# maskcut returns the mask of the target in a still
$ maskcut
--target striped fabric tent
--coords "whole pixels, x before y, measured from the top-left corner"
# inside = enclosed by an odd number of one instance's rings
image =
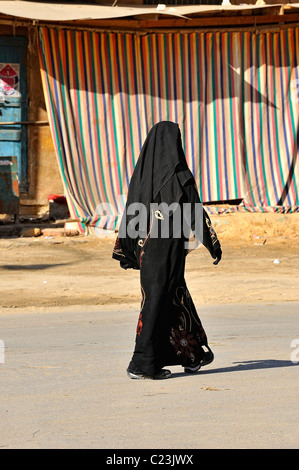
[[[299,29],[288,29],[278,32],[255,34],[249,32],[217,33],[167,33],[146,35],[65,30],[41,27],[39,51],[43,86],[53,139],[71,215],[104,228],[115,229],[125,201],[129,182],[146,135],[153,125],[163,119],[179,123],[187,160],[196,180],[202,202],[215,202],[217,211],[217,201],[243,199],[237,210],[296,212],[299,206],[298,186],[299,178],[298,149],[299,111]]]

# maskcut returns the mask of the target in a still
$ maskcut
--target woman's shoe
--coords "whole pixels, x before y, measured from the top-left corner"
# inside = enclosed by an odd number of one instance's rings
[[[190,374],[195,373],[203,366],[210,364],[214,359],[214,355],[212,351],[210,350],[207,352],[206,352],[204,357],[198,364],[193,366],[194,367],[189,366],[185,367],[184,370],[185,373],[189,373]]]
[[[171,375],[171,371],[167,369],[161,369],[158,373],[153,376],[154,381],[155,380],[168,379]]]
[[[166,379],[170,377],[171,375],[171,371],[166,369],[162,369],[158,372],[152,376],[148,375],[144,373],[139,369],[135,370],[128,368],[127,370],[127,374],[130,378],[135,379],[148,379],[157,380]]]

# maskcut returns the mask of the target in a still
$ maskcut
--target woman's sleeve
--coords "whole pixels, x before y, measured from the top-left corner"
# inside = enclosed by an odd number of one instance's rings
[[[135,259],[129,258],[126,254],[125,256],[124,252],[122,248],[121,241],[117,236],[113,250],[112,257],[114,259],[115,259],[120,262],[121,269],[122,268],[126,270],[127,269],[139,269],[139,267]]]
[[[184,188],[185,193],[187,202],[190,204],[189,218],[190,222],[190,227],[197,241],[203,244],[207,248],[211,255],[216,260],[214,264],[217,264],[220,260],[222,255],[221,246],[216,233],[213,227],[210,219],[201,202],[194,182],[189,182]]]

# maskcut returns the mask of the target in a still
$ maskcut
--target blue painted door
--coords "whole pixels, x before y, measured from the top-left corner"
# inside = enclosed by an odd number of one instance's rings
[[[26,125],[22,125],[17,123],[27,119],[27,97],[26,74],[26,60],[27,40],[23,37],[0,37],[0,160],[4,157],[13,156],[17,157],[17,167],[20,190],[26,190],[27,158],[27,132]]]

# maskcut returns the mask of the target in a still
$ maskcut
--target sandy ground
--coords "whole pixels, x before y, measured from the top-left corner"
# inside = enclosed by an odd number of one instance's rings
[[[188,255],[186,274],[187,282],[215,355],[215,361],[195,375],[185,374],[180,366],[172,367],[172,378],[165,381],[129,381],[125,371],[131,357],[140,302],[139,275],[138,271],[123,271],[111,257],[114,239],[101,239],[81,236],[73,237],[0,238],[1,260],[0,334],[1,414],[0,449],[31,448],[89,448],[106,449],[109,457],[120,449],[137,449],[298,448],[298,364],[291,361],[292,343],[298,336],[298,316],[299,214],[230,214],[211,218],[222,243],[224,259],[215,267],[208,253],[203,247]]]
[[[53,311],[63,309],[87,307],[123,308],[138,307],[140,301],[139,272],[130,270],[126,271],[120,269],[118,262],[110,258],[115,238],[100,239],[96,237],[56,237],[48,238],[41,236],[28,238],[0,238],[1,260],[0,264],[1,284],[1,313],[47,309]],[[206,249],[201,247],[189,254],[187,259],[186,274],[187,285],[196,304],[206,305],[213,304],[226,304],[292,302],[299,300],[298,268],[299,264],[299,213],[282,215],[278,214],[265,214],[237,213],[210,217],[222,244],[223,258],[218,266],[213,266],[212,259]]]
[[[0,363],[1,389],[0,428],[0,449],[103,449],[96,457],[121,455],[120,450],[125,449],[126,455],[140,456],[139,449],[152,449],[152,455],[168,453],[167,449],[182,449],[175,454],[193,453],[198,449],[298,449],[299,436],[298,423],[298,365],[291,362],[291,341],[298,336],[298,303],[289,302],[282,304],[269,304],[208,305],[200,308],[200,314],[215,355],[215,361],[194,375],[185,374],[181,366],[171,366],[172,378],[163,381],[127,379],[126,368],[132,354],[137,313],[135,309],[82,308],[68,311],[24,312],[17,308],[14,313],[2,314],[0,333],[5,343],[5,363]],[[193,465],[199,468],[203,454],[199,451]],[[143,459],[137,468],[145,469]]]

